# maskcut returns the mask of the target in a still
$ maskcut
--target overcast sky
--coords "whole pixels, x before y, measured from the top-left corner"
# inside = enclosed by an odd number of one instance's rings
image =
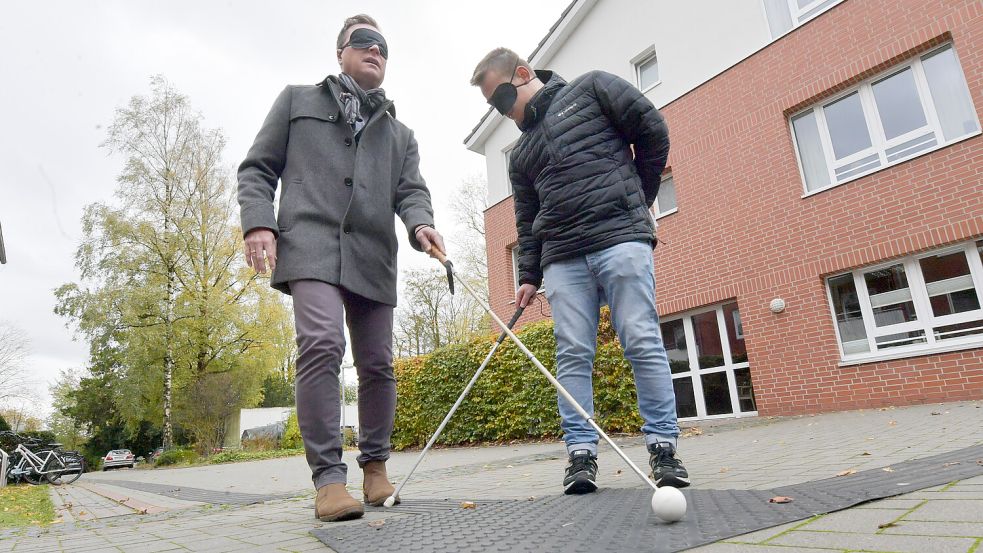
[[[0,318],[25,330],[32,342],[28,369],[46,398],[38,408],[48,412],[47,388],[61,369],[85,366],[88,350],[53,312],[55,287],[78,279],[73,257],[81,235],[79,220],[85,204],[111,201],[121,160],[99,147],[116,109],[134,95],[149,94],[149,77],[160,73],[189,98],[208,126],[222,128],[228,140],[225,161],[232,168],[245,154],[278,92],[287,84],[312,84],[338,71],[333,48],[341,22],[349,15],[366,12],[377,19],[391,49],[384,89],[396,103],[398,118],[415,130],[421,152],[421,168],[433,194],[438,228],[447,233],[454,223],[448,208],[460,180],[484,172],[483,158],[466,150],[461,142],[487,108],[478,92],[467,84],[474,65],[490,48],[508,46],[528,56],[565,8],[569,0],[431,1],[212,1],[117,1],[79,2],[64,0],[39,4],[27,2],[6,4],[0,23],[0,168],[0,220],[9,264],[0,265]],[[402,238],[400,268],[433,264],[424,256],[411,251]]]

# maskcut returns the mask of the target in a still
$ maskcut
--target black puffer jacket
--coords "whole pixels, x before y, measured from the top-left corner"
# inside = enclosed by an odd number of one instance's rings
[[[655,200],[669,151],[668,129],[662,115],[638,89],[623,79],[601,71],[590,72],[568,83],[550,71],[537,71],[537,77],[546,84],[531,100],[526,110],[521,137],[510,155],[510,178],[513,188],[519,243],[519,282],[539,286],[542,280],[542,268],[552,262],[600,250],[623,242],[644,241],[653,243],[653,222],[648,210]]]

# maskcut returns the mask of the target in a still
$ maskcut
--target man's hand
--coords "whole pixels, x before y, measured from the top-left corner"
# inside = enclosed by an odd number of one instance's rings
[[[537,287],[531,284],[525,283],[520,286],[516,292],[516,299],[515,299],[517,307],[526,308],[538,291]]]
[[[431,255],[431,257],[436,257],[433,251],[435,248],[446,256],[446,249],[444,245],[443,239],[439,232],[430,226],[422,225],[415,230],[415,235],[418,241],[425,252]]]
[[[275,269],[277,257],[276,256],[276,238],[271,230],[263,228],[254,229],[247,233],[244,240],[244,251],[246,258],[247,264],[256,271],[261,274],[266,272],[266,262],[268,261],[271,271]]]

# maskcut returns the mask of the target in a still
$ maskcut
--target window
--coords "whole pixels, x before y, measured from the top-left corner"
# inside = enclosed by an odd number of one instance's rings
[[[770,30],[773,38],[777,38],[833,7],[842,0],[763,0]]]
[[[661,82],[659,75],[659,67],[654,45],[648,48],[634,58],[631,62],[634,67],[636,78],[636,83],[639,89],[644,92],[652,88]]]
[[[660,330],[669,362],[679,419],[730,417],[756,413],[756,408],[744,336],[737,302],[732,302],[660,322]]]
[[[983,347],[983,240],[982,240],[869,268],[865,268],[827,278],[827,289],[843,360],[847,361],[940,351],[975,345]]]
[[[940,148],[979,132],[980,125],[955,53],[949,44],[896,68],[832,99],[792,116],[790,122],[806,194],[810,194],[860,177]]]
[[[654,217],[658,218],[678,211],[677,205],[674,181],[671,174],[662,178],[657,196],[651,210]]]

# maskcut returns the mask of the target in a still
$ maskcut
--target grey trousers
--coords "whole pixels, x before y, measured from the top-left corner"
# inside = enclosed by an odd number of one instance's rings
[[[359,381],[358,394],[360,467],[368,461],[389,459],[396,404],[396,384],[392,364],[393,307],[364,298],[340,287],[316,280],[298,280],[289,282],[294,308],[298,353],[295,384],[298,421],[315,489],[330,483],[346,483],[347,466],[342,460],[342,446],[340,426],[340,369],[345,349],[344,323],[347,322],[352,344],[352,351]]]

